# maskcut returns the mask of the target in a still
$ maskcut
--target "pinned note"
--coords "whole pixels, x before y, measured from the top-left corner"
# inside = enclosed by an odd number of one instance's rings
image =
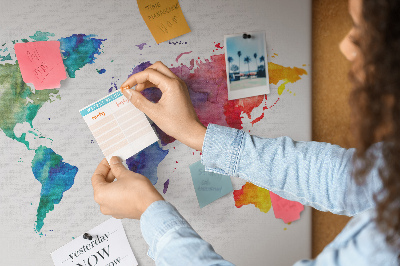
[[[201,160],[189,166],[190,167],[193,183],[200,208],[201,208],[209,204],[223,196],[233,191],[233,189],[230,177],[223,175],[205,171],[205,167],[201,164]]]
[[[60,41],[37,41],[39,42],[16,43],[14,47],[23,79],[25,83],[32,83],[37,90],[60,88],[60,81],[67,78],[65,69],[60,51]]]
[[[121,220],[111,218],[86,233],[79,236],[72,241],[52,253],[51,254],[55,266],[98,265],[130,265],[134,266],[138,264],[127,239]]]
[[[291,201],[285,199],[270,191],[270,196],[274,214],[277,219],[281,219],[286,223],[292,222],[296,220],[300,219],[300,213],[304,210],[304,206],[300,203],[299,202]]]
[[[108,162],[112,156],[117,156],[125,160],[159,140],[157,136],[153,130],[144,113],[135,107],[120,91],[116,91],[84,108],[79,111],[92,133]]]
[[[180,6],[178,0],[157,0],[153,1],[143,0],[137,0],[139,10],[146,24],[153,36],[157,43],[157,44],[174,38],[182,35],[187,33],[191,31],[187,23],[183,14]]]

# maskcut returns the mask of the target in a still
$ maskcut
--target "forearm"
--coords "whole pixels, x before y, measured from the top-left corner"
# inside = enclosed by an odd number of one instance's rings
[[[200,122],[194,121],[192,125],[188,126],[188,129],[186,135],[187,136],[177,139],[186,145],[196,150],[200,151],[202,150],[202,146],[206,132],[206,127],[203,126]]]
[[[203,240],[191,227],[188,223],[170,203],[163,201],[157,201],[152,204],[143,214],[140,220],[142,233],[144,238],[149,246],[148,255],[155,260],[157,265],[232,265],[215,252],[210,244]]]
[[[351,177],[353,149],[346,149],[326,143],[310,142],[298,142],[286,137],[282,137],[274,139],[263,139],[250,135],[238,130],[209,124],[203,145],[202,161],[207,170],[244,179],[258,186],[268,189],[284,198],[302,203],[323,211],[328,211],[340,214],[351,215],[369,208],[374,205],[372,197],[374,186],[369,186],[366,190],[357,186]],[[349,189],[359,190],[353,192],[361,198],[361,204],[355,204],[355,200],[347,195]]]

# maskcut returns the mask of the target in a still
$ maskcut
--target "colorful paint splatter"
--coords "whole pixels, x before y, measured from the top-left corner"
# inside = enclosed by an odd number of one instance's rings
[[[131,157],[126,160],[129,170],[143,175],[147,177],[152,183],[154,185],[158,182],[157,172],[157,168],[159,163],[165,158],[169,151],[161,149],[158,143],[156,142],[146,148],[135,155]]]
[[[0,118],[0,129],[4,132],[6,136],[25,145],[28,150],[32,149],[29,142],[26,138],[27,134],[33,134],[41,138],[45,138],[36,134],[37,130],[33,128],[33,120],[44,103],[61,99],[56,89],[48,90],[36,90],[35,92],[23,81],[18,63],[13,61],[12,56],[1,56],[1,61],[12,61],[0,66],[0,113],[2,114]],[[35,150],[35,156],[32,161],[32,171],[35,177],[42,185],[40,201],[37,211],[37,216],[35,230],[39,233],[43,227],[46,214],[53,210],[55,204],[59,204],[63,196],[63,193],[72,187],[78,168],[62,161],[62,156],[55,153],[52,149],[42,146]],[[60,39],[63,50],[64,64],[66,64],[67,70],[70,77],[75,77],[75,72],[87,64],[92,64],[96,58],[93,56],[100,53],[100,49],[101,43],[105,40],[93,38],[95,35],[74,34],[72,36]],[[53,33],[36,31],[36,33],[29,37],[35,41],[46,41],[55,36]],[[17,136],[14,130],[17,124],[28,123],[31,128]],[[1,52],[7,52],[7,48],[3,48]],[[21,39],[21,41],[28,42],[28,39]],[[13,44],[20,41],[15,40]],[[2,47],[6,46],[5,42]]]
[[[51,102],[55,98],[59,98],[57,94],[58,90],[54,89],[50,90],[39,90],[33,93],[28,85],[24,83],[21,74],[18,63],[10,64],[0,65],[0,88],[1,92],[0,103],[0,111],[1,115],[0,122],[0,128],[5,134],[8,137],[24,144],[30,149],[28,141],[25,140],[25,133],[18,137],[14,134],[14,129],[17,124],[27,122],[33,129],[33,125],[32,123],[38,112],[45,102]]]
[[[3,56],[0,55],[0,61],[3,61],[12,60],[11,55],[9,52],[7,55]]]
[[[67,72],[70,78],[75,78],[75,72],[80,69],[87,64],[93,64],[96,58],[95,55],[99,55],[101,52],[101,44],[107,39],[99,39],[95,38],[94,39],[95,35],[75,34],[71,36],[59,39],[61,52],[63,57],[63,61]]]
[[[204,61],[192,59],[189,64],[170,68],[173,72],[184,80],[188,86],[191,99],[201,121],[205,125],[212,123],[242,129],[242,114],[246,114],[254,124],[262,120],[265,115],[252,119],[250,115],[253,109],[261,105],[264,100],[268,101],[267,96],[259,96],[231,101],[227,100],[226,76],[224,54],[212,56]],[[8,137],[22,143],[30,150],[29,143],[25,138],[28,132],[17,136],[14,131],[15,125],[27,122],[33,131],[33,120],[39,110],[45,102],[50,102],[60,98],[57,90],[46,90],[33,92],[28,85],[23,82],[17,61],[9,64],[0,65],[0,88],[1,92],[0,103],[0,127]],[[62,157],[47,147],[41,146],[35,151],[35,157],[32,161],[32,170],[36,179],[42,183],[41,197],[37,213],[36,229],[38,233],[43,227],[46,214],[54,209],[54,205],[60,202],[64,192],[73,185],[78,168],[62,161]],[[97,55],[101,54],[102,43],[107,39],[99,39],[94,35],[74,34],[68,37],[60,38],[63,60],[69,77],[74,78],[77,71],[87,64],[94,64]],[[157,165],[168,155],[168,150],[164,150],[155,142],[143,151],[127,160],[130,169],[148,177],[154,185],[157,181]],[[304,69],[281,66],[273,63],[268,63],[270,83],[277,85],[280,81],[277,94],[281,95],[285,89],[286,84],[298,81],[301,75],[308,75]],[[242,193],[236,192],[239,201],[234,204],[243,206],[248,192],[256,198],[266,198],[264,191],[257,189],[242,189]],[[38,31],[29,38],[35,41],[47,41],[51,37],[56,37],[53,33]],[[161,97],[161,92],[156,88],[145,90],[144,96],[156,103]],[[167,135],[154,125],[163,146],[175,140]],[[13,61],[11,54],[5,48],[1,50],[0,61]],[[143,70],[152,63],[144,62],[133,69],[132,74]],[[260,203],[256,203],[266,212],[271,208],[270,202],[268,207],[268,198],[265,206]],[[100,74],[106,73],[106,68],[96,70]],[[190,52],[183,52],[176,58],[177,62],[180,56],[190,54]],[[169,184],[169,179],[164,184],[165,194]],[[142,43],[137,46],[141,51],[146,44]],[[215,44],[216,49],[222,48],[219,44]],[[28,42],[28,39],[21,39],[22,42]],[[188,44],[179,42],[170,44]],[[276,102],[269,105],[274,106],[280,98]],[[269,106],[263,106],[264,111]],[[15,40],[13,44],[19,41]]]
[[[170,67],[171,71],[181,78],[187,85],[191,99],[200,121],[206,126],[210,123],[233,127],[233,128],[242,129],[242,113],[246,114],[252,120],[252,124],[259,122],[263,117],[251,118],[251,113],[253,109],[261,105],[264,100],[268,100],[267,95],[263,95],[228,101],[226,81],[225,61],[224,54],[211,56],[210,60],[201,61],[196,59],[196,66],[193,58],[189,66],[183,65],[176,67]],[[294,68],[281,66],[273,63],[268,63],[269,70],[270,84],[277,84],[281,81],[285,82],[280,85],[284,87],[288,82],[293,83],[301,79],[301,75],[307,75],[307,72],[303,69],[295,67]],[[161,97],[161,92],[156,88],[150,88],[143,92],[144,96],[153,102],[157,102]],[[149,62],[143,62],[132,70],[132,74],[142,71],[152,64]],[[175,140],[166,136],[157,129],[163,144],[164,145],[172,142]],[[268,109],[268,106],[263,106],[264,110]],[[276,102],[270,105],[276,105]],[[186,53],[181,53],[180,56]]]
[[[283,198],[270,191],[270,196],[272,205],[274,212],[274,214],[277,219],[282,219],[285,223],[289,223],[294,221],[300,219],[300,213],[304,210],[304,206],[300,202],[290,201]]]
[[[268,64],[269,80],[270,84],[274,84],[276,85],[281,81],[285,81],[278,88],[278,93],[280,96],[285,89],[286,84],[291,83],[293,83],[301,79],[300,75],[307,75],[307,72],[303,69],[295,67],[291,68],[292,67],[286,67],[270,62]]]
[[[187,85],[190,97],[194,107],[201,122],[206,126],[210,123],[241,129],[243,128],[242,121],[243,114],[247,115],[253,125],[264,119],[264,112],[258,117],[252,118],[251,114],[254,108],[259,107],[264,101],[268,103],[263,106],[263,110],[267,110],[273,107],[279,102],[280,98],[269,104],[267,95],[263,95],[252,97],[228,101],[227,84],[226,86],[225,55],[212,55],[209,60],[191,60],[189,66],[183,65],[170,68],[172,72],[181,78]],[[271,206],[271,202],[268,190],[262,189],[248,182],[242,189],[234,192],[235,205],[239,208],[244,205],[253,204],[263,212],[267,213]],[[305,69],[294,67],[286,67],[270,62],[268,64],[270,84],[278,85],[282,81],[278,88],[278,95],[282,95],[286,85],[300,80],[302,75],[308,75]],[[157,102],[161,97],[161,91],[156,88],[150,88],[143,91],[143,95],[152,102]],[[164,133],[161,129],[154,125],[156,131],[164,146],[176,140]],[[133,69],[131,75],[144,70],[152,64],[149,62],[143,62]],[[176,57],[176,63],[182,55],[190,54],[192,52],[183,52]],[[149,167],[156,167],[156,164],[145,164]]]
[[[285,223],[289,223],[299,219],[300,217],[300,213],[304,210],[304,206],[298,202],[292,201],[287,200],[277,195],[266,189],[257,186],[251,183],[247,182],[242,188],[238,190],[234,190],[233,194],[235,202],[235,207],[240,208],[244,205],[252,204],[262,212],[267,213],[270,209],[272,205],[274,213],[276,219],[282,219]]]
[[[35,41],[45,41],[49,40],[49,37],[54,37],[55,35],[54,33],[46,32],[37,31],[34,35],[30,36],[29,37]]]
[[[96,71],[100,74],[102,74],[106,72],[106,69],[102,68],[104,69],[96,69]]]
[[[36,231],[38,232],[43,228],[45,215],[53,210],[55,204],[59,204],[63,196],[63,193],[71,188],[74,183],[74,178],[78,171],[78,168],[62,161],[63,157],[55,153],[52,149],[42,146],[35,150],[35,155],[32,161],[32,171],[35,177],[42,185],[39,206],[37,210]]]
[[[169,184],[169,183],[170,182],[168,178],[167,180],[164,184],[163,194],[165,194],[167,191]]]
[[[251,183],[247,182],[240,190],[234,190],[233,195],[234,195],[235,205],[237,208],[241,208],[243,205],[247,205],[252,204],[262,212],[266,213],[270,210],[271,206],[271,202],[270,195],[268,190],[257,186]]]
[[[140,49],[138,50],[143,50],[143,49],[146,44],[147,43],[142,43],[138,45],[134,45],[136,46]]]

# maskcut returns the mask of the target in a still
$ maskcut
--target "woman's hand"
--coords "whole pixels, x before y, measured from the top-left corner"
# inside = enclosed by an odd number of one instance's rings
[[[121,89],[122,93],[140,110],[146,114],[162,130],[167,134],[171,136],[190,147],[201,151],[203,143],[206,129],[200,122],[191,102],[186,84],[174,74],[161,62],[157,62],[142,72],[134,74],[130,77],[122,84]],[[140,92],[149,87],[157,87],[162,91],[162,96],[158,103],[153,103],[146,99]],[[135,90],[130,88],[136,85]]]
[[[102,160],[95,171],[92,177],[92,184],[94,192],[94,200],[100,205],[100,209],[103,214],[112,216],[119,219],[124,218],[139,219],[145,210],[154,202],[160,200],[164,200],[160,193],[156,190],[148,178],[142,175],[133,172],[125,168],[119,157],[112,157],[109,165],[106,159]],[[115,178],[118,179],[114,182],[113,182]]]

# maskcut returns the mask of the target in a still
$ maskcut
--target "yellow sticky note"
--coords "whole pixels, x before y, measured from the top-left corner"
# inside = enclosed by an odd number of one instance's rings
[[[157,43],[157,44],[174,38],[182,35],[187,33],[191,31],[186,21],[179,4],[178,0],[155,0],[151,1],[147,0],[137,0],[139,10],[146,24],[153,36]]]

